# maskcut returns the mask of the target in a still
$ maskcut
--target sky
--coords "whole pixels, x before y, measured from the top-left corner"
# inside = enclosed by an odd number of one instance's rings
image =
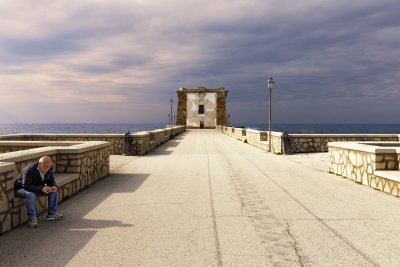
[[[167,122],[170,109],[169,100],[173,98],[176,113],[176,90],[182,87],[223,87],[228,90],[227,109],[233,123],[266,123],[268,119],[268,98],[267,81],[271,76],[276,82],[272,95],[272,118],[275,123],[400,123],[400,21],[398,0],[309,0],[305,1],[291,0],[99,0],[0,0],[0,123],[152,123]]]

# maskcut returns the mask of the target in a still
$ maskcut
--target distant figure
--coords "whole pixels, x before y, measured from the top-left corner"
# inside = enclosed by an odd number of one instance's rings
[[[30,164],[24,168],[14,183],[14,193],[16,197],[23,198],[25,200],[29,222],[28,226],[31,228],[39,227],[38,226],[35,201],[37,196],[48,196],[48,211],[45,217],[45,221],[59,220],[63,220],[63,215],[58,213],[57,190],[58,190],[53,171],[52,162],[51,158],[47,156],[43,156],[36,162]]]

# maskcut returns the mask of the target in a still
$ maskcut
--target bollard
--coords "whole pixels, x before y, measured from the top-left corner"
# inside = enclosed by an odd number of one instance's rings
[[[132,149],[132,144],[133,138],[130,132],[129,131],[125,134],[124,141],[124,148],[123,146],[124,155],[131,155],[133,154]]]
[[[291,141],[289,134],[288,134],[285,130],[281,138],[282,146],[282,150],[283,154],[289,155],[292,154]]]

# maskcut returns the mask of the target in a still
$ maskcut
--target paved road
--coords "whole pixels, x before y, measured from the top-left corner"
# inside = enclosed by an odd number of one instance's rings
[[[63,221],[47,222],[40,218],[40,228],[30,229],[23,226],[0,237],[0,266],[7,266],[347,266],[400,266],[400,199],[392,196],[357,184],[326,172],[326,154],[309,154],[286,156],[272,155],[212,130],[190,130],[161,146],[151,153],[142,157],[112,156],[112,175],[97,183],[73,198],[61,204],[60,208],[67,218]]]

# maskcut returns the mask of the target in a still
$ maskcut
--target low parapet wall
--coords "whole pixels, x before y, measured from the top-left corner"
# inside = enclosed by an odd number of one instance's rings
[[[89,141],[87,142],[74,143],[67,146],[65,142],[53,142],[52,146],[40,147],[0,154],[0,235],[8,231],[27,221],[26,211],[24,202],[14,197],[13,188],[13,184],[16,178],[24,167],[33,162],[36,162],[41,157],[46,155],[52,158],[57,183],[59,184],[59,202],[75,194],[87,186],[109,175],[109,149],[110,143],[102,141]],[[39,213],[47,209],[47,204],[44,198],[39,198],[37,208]],[[28,141],[20,141],[20,147],[29,147],[29,144],[36,146],[38,144]],[[65,177],[64,182],[60,184],[57,178],[61,176]]]
[[[286,151],[290,151],[292,153],[305,153],[328,152],[328,143],[338,141],[400,141],[400,135],[388,134],[289,134],[287,142],[283,141],[283,133],[272,131],[271,134],[271,150],[276,154],[282,154]],[[243,141],[267,151],[269,150],[268,144],[269,132],[267,131],[262,131],[251,129],[247,129],[222,126],[217,126],[215,129],[227,135]],[[282,144],[285,143],[286,148]]]
[[[24,202],[14,197],[13,184],[16,178],[24,167],[45,155],[52,157],[56,180],[59,186],[59,202],[75,194],[96,181],[109,175],[109,154],[123,154],[123,148],[126,134],[14,134],[0,136],[0,234],[8,231],[27,221],[26,212]],[[164,129],[158,129],[147,132],[133,132],[131,147],[133,154],[142,155],[149,152],[161,144],[185,131],[185,126],[168,126]],[[45,211],[47,203],[43,198],[38,198],[37,205],[38,213]]]
[[[105,141],[111,144],[109,148],[111,155],[120,155],[124,154],[124,144],[125,134],[12,134],[8,135],[0,135],[0,141],[36,141],[57,142],[61,141],[70,142],[93,141]],[[142,132],[133,132],[132,134],[134,139],[133,142],[135,146],[133,154],[142,155],[150,151],[150,138],[145,138],[146,133],[150,136],[151,131],[146,131]],[[160,144],[165,142],[171,138],[185,131],[185,126],[174,126],[170,125],[163,129],[156,129],[161,132],[155,136],[155,142]],[[15,146],[13,151],[25,149],[24,148]],[[6,150],[0,147],[0,152]]]
[[[366,141],[399,141],[399,135],[385,134],[290,134],[291,145],[293,153],[301,153],[324,152],[328,152],[328,142],[343,142]]]
[[[400,196],[400,173],[399,169],[400,155],[400,142],[369,142],[332,142],[328,144],[329,152],[329,160],[328,171],[335,174],[354,181],[355,182],[392,194],[396,196]],[[385,172],[392,174],[387,176]]]

